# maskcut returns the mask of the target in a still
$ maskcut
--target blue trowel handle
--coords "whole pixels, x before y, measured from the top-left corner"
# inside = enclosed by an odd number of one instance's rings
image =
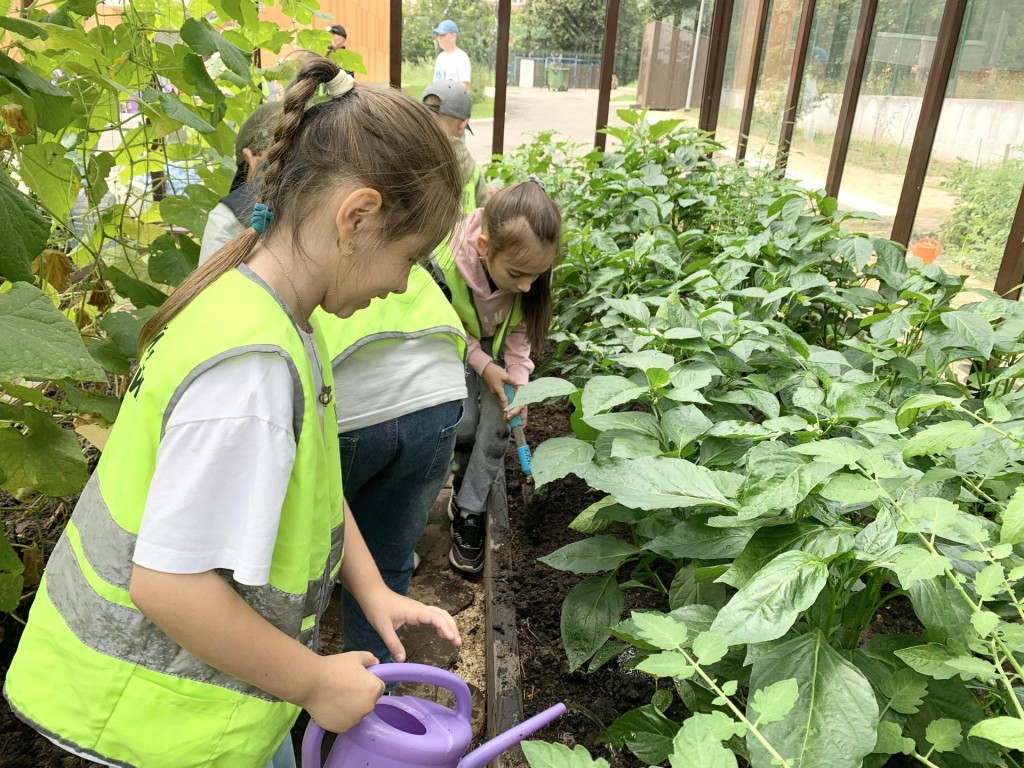
[[[529,478],[532,477],[532,456],[530,448],[526,441],[523,429],[523,421],[520,415],[516,414],[508,423],[513,435],[515,441],[517,454],[524,475]],[[515,396],[514,388],[509,384],[505,382],[504,389],[507,401],[511,407]]]

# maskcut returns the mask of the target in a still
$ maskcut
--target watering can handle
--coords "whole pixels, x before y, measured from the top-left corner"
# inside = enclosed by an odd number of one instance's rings
[[[446,670],[434,666],[414,663],[387,663],[367,667],[367,670],[376,676],[383,682],[413,682],[445,688],[454,694],[456,706],[455,711],[457,716],[468,722],[472,711],[472,696],[468,686],[462,678]]]

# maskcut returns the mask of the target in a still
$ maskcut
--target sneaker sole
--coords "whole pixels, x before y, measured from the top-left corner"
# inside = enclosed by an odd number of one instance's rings
[[[481,572],[483,567],[482,559],[479,564],[473,564],[461,562],[456,559],[453,550],[450,550],[448,555],[450,564],[456,569],[463,572],[475,574]]]

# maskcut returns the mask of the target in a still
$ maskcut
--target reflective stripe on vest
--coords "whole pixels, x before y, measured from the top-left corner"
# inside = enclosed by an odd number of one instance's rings
[[[472,292],[458,268],[450,244],[450,238],[446,238],[435,250],[432,260],[431,271],[437,280],[439,276],[444,282],[441,288],[449,298],[468,335],[480,341],[482,333],[482,326]],[[500,356],[503,342],[508,332],[516,328],[523,319],[522,302],[522,294],[516,294],[510,314],[498,325],[493,335],[492,356],[497,360]]]
[[[449,338],[458,349],[460,358],[465,359],[466,341],[460,318],[424,267],[417,265],[411,270],[407,290],[401,294],[390,294],[384,299],[374,298],[369,307],[359,310],[349,318],[342,320],[317,309],[333,368],[360,349],[374,342],[390,339],[414,339],[436,334],[441,334]]]
[[[189,382],[220,360],[254,351],[279,354],[287,361],[296,385],[293,406],[296,458],[285,496],[267,585],[249,586],[236,583],[226,571],[219,574],[250,606],[281,631],[311,647],[315,646],[318,618],[327,606],[340,565],[344,537],[338,447],[334,429],[320,430],[311,364],[300,336],[280,300],[250,269],[242,267],[227,273],[203,290],[155,340],[144,354],[98,466],[82,494],[63,536],[51,555],[18,650],[8,672],[3,690],[17,715],[43,733],[79,752],[114,764],[150,768],[249,768],[266,764],[295,720],[299,709],[210,666],[178,646],[133,605],[129,593],[133,554],[160,441],[169,417]],[[317,331],[321,358],[327,360],[321,333]],[[326,385],[333,385],[329,366],[323,365]]]

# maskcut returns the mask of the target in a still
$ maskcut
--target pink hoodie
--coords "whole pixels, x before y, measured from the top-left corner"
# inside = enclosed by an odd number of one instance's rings
[[[451,246],[456,264],[472,294],[479,317],[483,338],[491,337],[511,311],[517,294],[505,290],[492,291],[482,262],[476,249],[477,238],[482,230],[482,209],[477,209],[468,216],[452,235]],[[535,366],[530,357],[530,346],[526,333],[525,320],[508,333],[504,340],[502,354],[508,372],[517,386],[526,385]],[[468,336],[467,351],[467,360],[472,368],[480,375],[493,358],[481,348],[479,339]]]

